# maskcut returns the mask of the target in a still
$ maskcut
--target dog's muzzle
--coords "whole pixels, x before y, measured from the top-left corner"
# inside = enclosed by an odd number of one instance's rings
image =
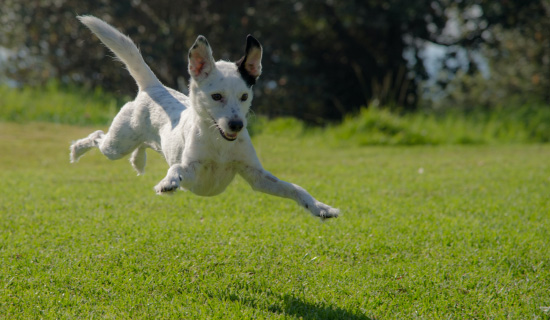
[[[229,129],[233,132],[231,133],[227,132],[222,129],[211,115],[212,122],[213,121],[220,133],[223,138],[228,141],[234,141],[237,139],[238,133],[243,129],[244,125],[243,121],[239,119],[233,119],[228,122]]]
[[[240,132],[242,129],[244,125],[242,120],[238,119],[233,119],[228,122],[229,129],[236,133]]]
[[[225,132],[219,125],[218,128],[223,138],[224,138],[229,141],[233,141],[237,139],[237,136],[244,126],[243,121],[239,119],[233,119],[228,122],[229,129],[233,132],[231,133]]]

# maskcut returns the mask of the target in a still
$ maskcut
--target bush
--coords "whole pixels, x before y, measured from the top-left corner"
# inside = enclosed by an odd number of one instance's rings
[[[306,126],[302,121],[292,118],[269,119],[261,116],[250,115],[248,128],[251,134],[282,134],[296,138],[305,136],[338,146],[355,145],[428,145],[453,144],[516,143],[533,143],[550,142],[550,109],[546,105],[526,104],[517,108],[503,107],[493,109],[449,110],[439,113],[434,111],[398,114],[389,110],[372,106],[362,108],[358,114],[346,117],[342,123],[323,128]],[[18,89],[0,85],[0,120],[16,122],[40,121],[81,125],[106,125],[111,122],[120,107],[131,98],[119,99],[96,88],[92,93],[79,88],[67,88],[59,86],[55,81],[42,88],[25,87]]]
[[[550,142],[550,108],[533,105],[526,105],[518,108],[500,108],[489,111],[476,110],[472,111],[450,111],[440,114],[419,112],[402,114],[393,113],[387,110],[374,107],[362,108],[358,115],[346,117],[342,124],[328,128],[325,133],[332,142],[337,144],[370,145],[419,145],[462,144]]]
[[[85,125],[96,124],[108,124],[116,114],[122,103],[116,99],[113,95],[105,93],[99,87],[91,92],[82,89],[71,87],[61,87],[57,82],[53,81],[44,87],[38,88],[31,87],[15,88],[0,85],[0,119],[6,121],[21,122],[40,121],[69,124]]]

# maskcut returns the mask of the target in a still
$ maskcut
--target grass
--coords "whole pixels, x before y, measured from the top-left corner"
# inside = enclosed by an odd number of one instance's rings
[[[0,122],[0,276],[0,316],[7,319],[51,318],[208,319],[465,319],[549,319],[550,295],[550,200],[550,145],[371,147],[335,146],[319,143],[319,138],[270,133],[268,128],[253,138],[264,166],[279,177],[302,185],[319,199],[342,209],[343,217],[321,223],[292,202],[254,192],[239,178],[222,195],[208,199],[181,192],[171,197],[157,197],[151,188],[165,175],[166,166],[159,156],[150,152],[146,176],[136,177],[127,160],[110,161],[93,151],[75,165],[68,164],[68,144],[97,128],[37,123],[17,124]]]
[[[550,110],[549,106],[526,105],[515,108],[497,108],[491,111],[483,110],[466,112],[450,110],[442,114],[417,112],[400,115],[385,109],[380,109],[375,107],[363,108],[357,115],[349,116],[342,123],[328,129],[326,133],[333,144],[342,145],[430,145],[453,144],[481,144],[550,142]]]
[[[373,145],[415,145],[482,144],[523,143],[550,143],[550,108],[546,105],[537,105],[533,104],[513,108],[505,107],[488,110],[467,112],[450,110],[439,114],[434,112],[398,113],[375,107],[363,108],[356,114],[347,116],[343,122],[323,129],[307,127],[296,119],[280,119],[273,121],[260,116],[251,118],[249,129],[254,134],[266,131],[277,133],[282,131],[296,137],[306,134],[313,138],[317,137],[320,143],[341,147]],[[65,124],[88,125],[104,125],[108,124],[128,97],[118,98],[99,89],[90,92],[74,87],[62,87],[54,81],[43,88],[25,87],[18,89],[0,85],[0,121],[26,123],[30,121],[44,121]]]
[[[92,92],[77,88],[61,88],[58,82],[53,81],[43,88],[25,87],[17,89],[0,84],[0,120],[15,122],[42,121],[69,124],[87,125],[94,124],[104,124],[109,123],[116,114],[122,103],[112,95],[104,92],[99,87]]]

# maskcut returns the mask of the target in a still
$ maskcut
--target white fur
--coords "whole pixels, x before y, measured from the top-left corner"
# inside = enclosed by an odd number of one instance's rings
[[[189,97],[175,90],[163,86],[145,63],[136,46],[130,39],[100,19],[90,16],[81,16],[80,21],[90,28],[100,39],[126,66],[138,84],[139,91],[135,100],[124,105],[113,121],[107,134],[97,131],[71,145],[70,162],[76,162],[86,152],[95,146],[111,160],[119,159],[131,153],[130,162],[138,173],[143,175],[146,162],[146,148],[154,149],[164,156],[170,167],[165,178],[158,183],[155,189],[158,194],[170,193],[181,187],[201,196],[214,196],[224,191],[236,174],[240,174],[255,190],[278,196],[292,199],[316,216],[323,218],[337,217],[340,211],[318,201],[300,186],[280,180],[263,168],[252,145],[246,126],[246,115],[249,110],[253,93],[250,85],[245,82],[235,63],[223,61],[214,62],[211,49],[205,38],[200,35],[190,51],[189,70],[191,77]],[[261,72],[261,46],[247,46],[247,53],[242,64],[255,80]],[[216,101],[214,94],[220,94],[223,99]]]

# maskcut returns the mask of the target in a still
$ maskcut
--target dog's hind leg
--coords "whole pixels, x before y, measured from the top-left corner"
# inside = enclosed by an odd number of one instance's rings
[[[70,148],[70,162],[73,163],[78,162],[79,158],[92,148],[98,147],[101,141],[105,135],[103,131],[99,130],[94,132],[87,137],[73,142]]]
[[[146,147],[142,145],[133,151],[132,156],[131,154],[130,161],[132,166],[136,171],[138,175],[142,175],[145,173],[146,157]]]
[[[116,160],[125,156],[137,148],[142,142],[140,136],[131,130],[121,130],[111,127],[108,133],[105,135],[103,131],[99,130],[91,134],[87,137],[76,141],[70,146],[70,159],[72,163],[77,162],[81,156],[92,148],[96,147],[100,149],[101,153],[111,160]],[[145,160],[143,156],[143,164],[144,166]]]

